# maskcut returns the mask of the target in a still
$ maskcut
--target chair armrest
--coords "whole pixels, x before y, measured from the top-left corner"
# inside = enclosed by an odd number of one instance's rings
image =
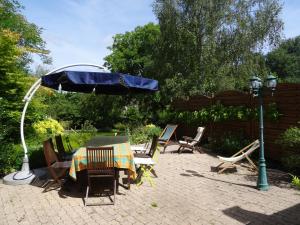
[[[194,141],[194,139],[190,137],[186,136],[183,136],[184,140],[188,142],[190,142]]]
[[[145,147],[141,146],[131,146],[131,150],[137,153],[145,153],[147,150]]]

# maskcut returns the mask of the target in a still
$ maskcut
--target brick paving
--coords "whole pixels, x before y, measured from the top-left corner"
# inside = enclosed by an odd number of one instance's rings
[[[300,191],[291,188],[284,180],[287,176],[279,171],[268,171],[270,187],[270,191],[262,192],[255,189],[257,176],[244,168],[238,167],[237,173],[219,174],[211,171],[211,166],[216,166],[219,162],[217,158],[209,154],[202,154],[196,153],[192,154],[184,153],[179,155],[169,153],[177,146],[169,146],[165,154],[160,155],[159,162],[155,167],[158,178],[154,178],[157,187],[151,187],[147,182],[138,187],[133,184],[131,190],[120,189],[120,194],[116,195],[116,205],[104,206],[92,206],[84,207],[83,202],[84,193],[79,191],[76,185],[65,191],[59,189],[46,192],[37,185],[11,186],[0,184],[0,225],[15,224],[91,224],[120,224],[124,225],[135,224],[145,224],[149,225],[164,224],[231,224],[300,224]],[[91,200],[100,200],[95,198]]]

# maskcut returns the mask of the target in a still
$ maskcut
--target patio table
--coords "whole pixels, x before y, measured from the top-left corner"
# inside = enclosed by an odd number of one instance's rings
[[[104,146],[113,146],[114,148],[114,153],[115,167],[121,169],[127,169],[131,177],[131,178],[135,179],[136,178],[136,174],[134,161],[134,157],[130,147],[130,143],[128,142],[125,142],[121,143],[114,143],[106,145]],[[73,156],[71,165],[69,173],[70,177],[71,177],[75,180],[77,179],[76,174],[77,171],[85,170],[86,168],[87,162],[86,151],[86,147],[80,147]]]

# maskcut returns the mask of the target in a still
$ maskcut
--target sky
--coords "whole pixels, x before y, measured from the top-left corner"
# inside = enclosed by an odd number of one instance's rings
[[[38,26],[43,28],[42,37],[47,43],[46,48],[51,51],[50,55],[53,59],[52,68],[56,68],[64,65],[78,63],[94,63],[100,65],[104,62],[103,58],[109,54],[107,47],[113,43],[112,37],[116,34],[134,30],[135,26],[141,26],[151,22],[157,23],[152,7],[153,0],[20,0],[20,3],[26,8],[21,12],[26,17],[28,21],[34,23]],[[283,34],[284,38],[291,38],[300,35],[300,0],[284,0],[283,3],[283,8],[281,16],[284,22],[285,26]],[[36,65],[40,63],[35,56],[35,62],[33,65],[33,70]]]

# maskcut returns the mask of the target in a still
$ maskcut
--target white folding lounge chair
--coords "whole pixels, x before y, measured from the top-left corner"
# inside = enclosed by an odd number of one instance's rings
[[[259,148],[260,144],[259,145],[259,140],[256,140],[250,144],[239,151],[230,157],[225,157],[217,156],[222,162],[215,168],[219,169],[218,173],[222,173],[223,172],[227,169],[234,167],[236,163],[246,158],[250,164],[250,169],[258,171],[257,170],[257,168],[253,161],[250,159],[249,155],[258,148]]]
[[[197,129],[197,133],[195,137],[196,138],[186,137],[188,136],[183,136],[184,140],[179,140],[179,145],[180,145],[178,149],[178,153],[182,153],[180,152],[184,149],[189,149],[193,152],[196,148],[196,145],[200,142],[202,137],[204,133],[205,127],[198,127]]]

